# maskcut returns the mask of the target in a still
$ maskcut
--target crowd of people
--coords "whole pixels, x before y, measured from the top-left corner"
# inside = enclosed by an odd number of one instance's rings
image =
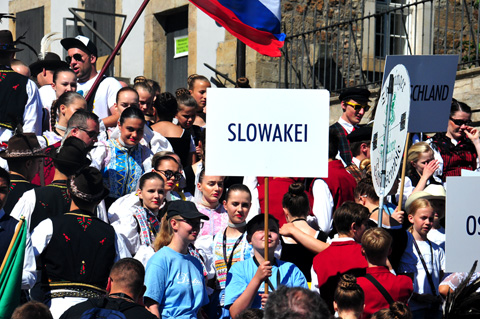
[[[131,86],[104,76],[96,89],[93,84],[99,75],[96,68],[97,52],[95,44],[84,36],[60,40],[68,55],[65,63],[54,53],[48,53],[30,66],[31,78],[13,71],[12,62],[17,49],[10,31],[0,31],[0,199],[0,260],[6,258],[9,245],[18,224],[25,222],[28,228],[21,285],[20,305],[11,318],[88,318],[121,316],[130,318],[441,318],[445,296],[454,292],[464,279],[474,281],[479,277],[463,273],[445,274],[445,216],[446,176],[459,176],[462,169],[477,170],[480,147],[479,130],[471,126],[471,109],[465,103],[453,100],[447,131],[414,143],[407,150],[408,171],[401,199],[397,182],[386,198],[382,212],[382,225],[378,225],[379,201],[372,182],[370,163],[371,125],[359,125],[372,103],[368,89],[350,88],[339,94],[343,114],[329,130],[328,178],[269,177],[269,196],[265,195],[265,177],[247,176],[209,176],[205,174],[205,140],[208,78],[193,73],[186,81],[186,86],[171,93],[162,91],[158,83],[139,75]],[[240,89],[250,87],[247,79],[241,78],[236,85]],[[270,208],[267,225],[263,214],[266,199]],[[84,98],[92,90],[92,99]],[[397,208],[400,201],[405,210]]]

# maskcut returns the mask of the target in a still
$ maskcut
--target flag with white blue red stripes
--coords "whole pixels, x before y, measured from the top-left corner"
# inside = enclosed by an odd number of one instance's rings
[[[279,57],[281,54],[280,49],[283,45],[285,38],[285,34],[281,33],[281,8],[280,0],[189,0],[197,7],[220,24],[232,34],[244,43],[263,55],[274,57]]]

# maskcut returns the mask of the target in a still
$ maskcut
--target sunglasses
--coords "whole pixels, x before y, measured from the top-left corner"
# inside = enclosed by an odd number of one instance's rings
[[[181,222],[184,222],[188,224],[194,228],[199,228],[201,229],[203,227],[204,223],[203,221],[197,222],[196,222],[192,220],[184,219],[174,219]]]
[[[469,120],[454,119],[450,117],[449,119],[455,124],[455,125],[460,126],[464,125],[469,126],[473,123],[471,122],[473,121]]]
[[[178,172],[174,172],[171,170],[158,170],[158,172],[160,172],[165,176],[167,180],[171,179],[173,176],[175,181],[179,181],[181,179],[182,175],[182,174]]]
[[[361,111],[359,110],[364,109],[365,113],[366,111],[367,113],[370,108],[370,106],[368,105],[357,104],[349,102],[346,102],[346,104],[353,107],[355,111]]]
[[[68,56],[65,59],[68,65],[69,64],[70,64],[72,60],[73,59],[78,62],[83,62],[83,58],[81,54],[77,53],[78,54],[74,54],[72,57]]]
[[[99,133],[100,132],[94,131],[89,131],[85,129],[80,127],[75,127],[78,129],[86,133],[89,137],[89,138],[93,138],[98,137]]]

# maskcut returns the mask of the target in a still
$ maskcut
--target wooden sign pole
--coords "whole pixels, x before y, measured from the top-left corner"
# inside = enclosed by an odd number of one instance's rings
[[[402,210],[403,202],[403,197],[404,187],[406,168],[406,163],[408,150],[408,146],[410,137],[410,133],[407,133],[407,135],[404,152],[403,160],[401,177],[400,190],[399,198],[398,209],[400,212]]]
[[[265,233],[264,240],[264,258],[265,260],[269,260],[268,234],[269,234],[268,218],[269,212],[269,179],[268,177],[264,177],[265,190],[264,213],[264,235]],[[265,283],[265,288],[264,292],[268,295],[268,285],[266,281]]]

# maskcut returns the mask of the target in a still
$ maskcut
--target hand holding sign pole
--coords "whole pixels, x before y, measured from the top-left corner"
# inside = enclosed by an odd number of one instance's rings
[[[372,171],[373,181],[376,193],[379,197],[379,211],[378,226],[382,227],[383,206],[385,194],[388,194],[396,180],[405,146],[405,141],[407,133],[410,104],[410,81],[408,73],[406,69],[403,65],[399,64],[392,69],[388,77],[388,83],[384,83],[382,89],[378,104],[372,133],[371,152]]]

